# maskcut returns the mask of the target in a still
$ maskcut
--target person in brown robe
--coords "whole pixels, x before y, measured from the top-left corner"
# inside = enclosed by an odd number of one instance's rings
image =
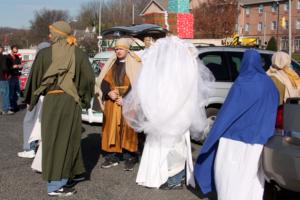
[[[122,104],[123,98],[130,90],[132,84],[135,80],[140,68],[141,62],[140,58],[134,53],[129,50],[130,44],[132,40],[128,38],[122,38],[117,40],[115,48],[115,55],[108,61],[97,79],[96,93],[98,93],[101,107],[103,109],[104,117],[102,131],[102,142],[101,140],[102,150],[106,152],[105,159],[101,166],[103,168],[109,168],[118,165],[123,156],[125,163],[124,171],[132,171],[137,159],[136,153],[138,149],[138,138],[137,134],[126,122],[122,115]]]

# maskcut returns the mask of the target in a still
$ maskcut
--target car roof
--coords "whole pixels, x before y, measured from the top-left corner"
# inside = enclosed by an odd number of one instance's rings
[[[124,26],[118,26],[110,28],[105,30],[101,33],[103,37],[114,37],[131,36],[135,37],[140,38],[147,36],[160,37],[165,37],[168,31],[160,26],[155,24],[138,24],[140,25]]]
[[[218,46],[209,46],[207,47],[197,47],[197,48],[199,52],[200,53],[216,51],[216,52],[220,51],[225,52],[243,52],[249,49],[250,48],[238,47],[234,47]],[[266,50],[260,49],[256,49],[259,53],[272,54],[276,53],[273,51]]]
[[[114,51],[103,51],[101,52],[96,54],[93,59],[109,59],[114,53]]]

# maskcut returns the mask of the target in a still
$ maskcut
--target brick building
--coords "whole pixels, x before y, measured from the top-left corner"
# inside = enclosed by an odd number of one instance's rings
[[[288,50],[288,32],[289,28],[288,17],[289,5],[288,0],[240,0],[239,4],[240,12],[238,19],[238,30],[240,35],[244,36],[257,37],[261,43],[261,45],[265,45],[273,35],[276,38],[279,49],[284,50]],[[300,0],[292,0],[292,20],[291,24],[292,32],[292,51],[295,52],[295,51],[300,52]]]

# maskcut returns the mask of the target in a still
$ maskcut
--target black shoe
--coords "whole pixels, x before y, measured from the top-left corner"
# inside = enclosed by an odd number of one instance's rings
[[[124,167],[124,171],[133,171],[134,167],[137,162],[137,159],[133,157],[131,158],[126,159],[124,164],[125,166]]]
[[[80,174],[73,177],[75,178],[72,178],[72,180],[77,182],[84,181],[86,178],[85,173]]]
[[[101,168],[104,168],[105,169],[113,167],[118,165],[119,163],[119,161],[115,158],[108,157],[110,158],[106,158],[104,162],[102,163]]]
[[[74,178],[70,179],[72,178],[70,178],[64,187],[70,188],[74,187],[77,183],[85,180],[86,178],[84,173],[79,175],[74,176]]]
[[[71,188],[75,186],[78,182],[73,180],[74,179],[69,179],[66,184],[66,185],[63,186],[66,188]]]
[[[178,190],[183,189],[183,187],[182,183],[177,184],[173,185],[169,185],[167,181],[166,183],[165,183],[159,187],[159,189],[164,190]]]
[[[48,196],[53,197],[61,197],[70,196],[76,193],[76,190],[73,188],[69,188],[63,187],[53,192],[48,192]]]

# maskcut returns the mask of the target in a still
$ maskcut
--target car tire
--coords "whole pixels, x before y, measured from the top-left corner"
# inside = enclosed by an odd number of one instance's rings
[[[212,118],[212,120],[215,120],[218,112],[219,112],[219,108],[211,107],[210,107],[206,109],[206,112],[207,118]]]
[[[214,122],[216,118],[217,114],[219,110],[219,109],[214,107],[210,107],[206,109],[206,112],[207,118],[209,121],[209,128],[203,131],[205,132],[204,134],[205,136],[200,137],[202,138],[196,139],[198,140],[192,139],[193,144],[194,143],[202,145],[206,139],[207,135],[210,129],[210,128]]]
[[[203,144],[206,139],[207,136],[209,132],[211,127],[212,127],[213,124],[216,119],[216,117],[219,111],[219,108],[211,107],[210,107],[206,109],[206,113],[209,125],[209,128],[206,130],[204,131],[207,133],[203,133],[206,135],[206,137],[202,138],[202,140],[200,142]]]

